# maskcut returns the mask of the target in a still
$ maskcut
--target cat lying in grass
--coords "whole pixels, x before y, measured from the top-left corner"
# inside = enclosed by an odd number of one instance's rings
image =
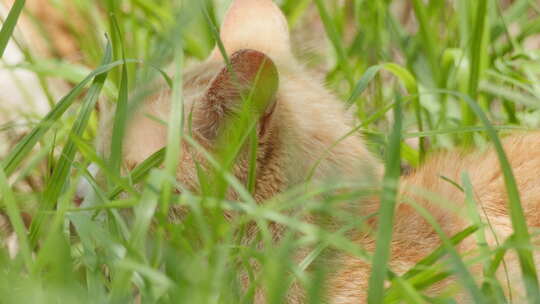
[[[13,263],[3,263],[3,298],[31,294],[27,279],[36,280],[38,299],[49,293],[54,299],[56,286],[83,301],[87,290],[90,302],[107,301],[122,303],[134,297],[136,302],[177,300],[176,295],[186,296],[200,286],[192,299],[212,299],[207,301],[183,300],[190,303],[224,302],[229,303],[249,302],[253,291],[256,303],[281,303],[265,284],[267,268],[280,267],[269,280],[272,288],[286,290],[291,276],[303,283],[306,274],[293,272],[311,264],[304,249],[317,253],[306,244],[319,246],[319,232],[342,230],[342,219],[317,218],[319,209],[326,208],[326,191],[320,196],[322,204],[310,198],[299,201],[308,205],[299,222],[289,213],[291,202],[283,198],[294,190],[308,196],[311,186],[363,181],[370,187],[386,189],[383,174],[388,168],[368,151],[364,139],[350,133],[353,121],[343,108],[343,103],[326,90],[318,76],[305,68],[292,54],[287,24],[278,8],[269,0],[235,0],[221,31],[224,52],[218,47],[208,60],[187,70],[183,89],[185,128],[177,172],[178,192],[186,191],[175,202],[194,211],[202,205],[206,214],[216,201],[220,212],[196,219],[206,223],[185,228],[198,213],[181,214],[186,210],[174,208],[187,221],[172,225],[161,213],[155,220],[163,225],[154,237],[143,240],[158,202],[169,203],[167,199],[159,200],[154,177],[162,177],[160,169],[151,173],[141,199],[131,185],[124,188],[135,196],[96,208],[129,209],[136,203],[134,217],[117,217],[109,223],[118,224],[126,235],[104,226],[94,215],[72,216],[89,211],[70,206],[71,190],[60,200],[61,189],[74,188],[68,181],[83,169],[77,165],[96,160],[83,143],[76,143],[83,157],[64,162],[64,153],[51,165],[52,173],[66,169],[65,180],[45,172],[45,196],[38,186],[30,196],[16,188],[17,198],[5,199],[5,193],[0,194],[5,205],[30,199],[61,207],[52,212],[46,207],[33,214],[55,216],[47,238],[36,240],[35,259],[28,247],[20,246],[30,272],[19,267],[16,256]],[[401,179],[394,223],[387,226],[394,229],[390,252],[387,280],[392,285],[383,299],[391,303],[401,299],[414,303],[439,302],[442,294],[466,303],[476,299],[475,290],[466,291],[471,285],[482,292],[489,303],[504,287],[514,291],[513,302],[524,302],[523,271],[531,287],[538,283],[534,275],[536,267],[528,256],[534,252],[527,237],[527,228],[538,229],[538,132],[509,137],[503,144],[514,172],[526,220],[521,226],[511,227],[521,220],[515,210],[508,207],[513,193],[495,149],[471,153],[451,152],[431,156],[420,168]],[[343,246],[313,263],[328,258],[328,278],[323,291],[308,294],[321,294],[325,303],[362,303],[385,278],[370,281],[379,270],[374,267],[381,238],[375,238],[373,231],[385,225],[381,205],[388,192],[372,192],[362,199],[339,192],[337,196],[351,205],[332,205],[326,209],[348,208],[344,213],[366,226],[330,234],[332,238],[348,239],[367,250],[367,258],[345,253]],[[171,92],[163,90],[159,96],[148,99],[129,122],[124,151],[125,168],[133,168],[168,142],[166,125],[171,116]],[[296,260],[287,261],[277,252],[292,234],[277,221],[283,219],[315,229],[294,241]],[[262,206],[248,205],[249,192],[232,191],[220,178],[223,170],[228,168]],[[7,219],[0,214],[0,232],[12,234],[5,239],[11,256],[17,255],[18,243]],[[288,303],[307,303],[302,285],[294,282],[288,294]],[[198,245],[209,226],[217,235],[230,228],[230,243],[218,236],[207,244]],[[465,235],[469,237],[456,241],[455,255],[462,266],[452,260],[452,246],[437,250],[452,235]],[[270,237],[259,247],[262,232],[252,223],[262,218],[270,229]],[[41,17],[55,28],[52,16],[40,3],[49,4],[42,0],[35,2]],[[219,266],[210,266],[213,253],[223,248],[234,253],[223,255]],[[23,237],[30,224],[31,218],[23,213],[17,234]],[[132,281],[122,268],[136,260],[150,268],[134,266]],[[496,271],[503,283],[507,275],[511,283],[494,284],[489,281]],[[107,176],[109,186],[124,182],[114,173]],[[475,227],[486,235],[473,235],[470,226],[479,222],[486,224]],[[269,211],[275,218],[247,212],[247,207],[262,213]],[[104,203],[118,193],[113,189],[101,198]],[[473,283],[462,278],[462,271],[473,273]],[[63,35],[61,23],[58,31],[47,26],[46,32]],[[519,265],[514,253],[517,248],[523,263]],[[48,196],[49,189],[58,189],[58,194]],[[174,244],[178,235],[185,247]],[[97,191],[102,190],[96,183],[88,187]],[[224,230],[222,223],[224,217],[230,221]],[[207,273],[191,280],[197,271]],[[10,189],[9,182],[2,182],[3,189]],[[529,292],[529,299],[534,302],[536,294]],[[426,257],[437,261],[433,268]],[[198,196],[192,193],[203,193],[201,205]],[[476,287],[474,278],[485,284]],[[228,210],[245,210],[238,215]],[[470,213],[480,215],[481,219],[472,218]],[[244,273],[255,269],[253,277]],[[246,295],[239,293],[243,283]],[[236,232],[247,239],[236,239]],[[492,267],[481,267],[487,260]],[[208,155],[216,157],[218,161],[210,161]],[[384,301],[373,297],[371,303]],[[504,256],[507,274],[501,262]],[[290,268],[295,276],[285,274]],[[75,276],[65,275],[73,269]],[[29,152],[19,154],[22,160]]]
[[[350,131],[352,122],[345,111],[343,103],[324,88],[322,81],[303,68],[292,55],[287,22],[277,6],[269,0],[235,0],[232,5],[221,29],[221,40],[230,60],[230,69],[226,65],[218,47],[205,62],[185,72],[184,93],[185,118],[190,120],[190,130],[186,129],[200,145],[211,151],[220,143],[219,138],[226,123],[246,108],[259,118],[256,126],[258,140],[256,185],[254,195],[257,201],[263,202],[281,192],[305,181],[312,166],[323,157],[314,174],[315,182],[335,178],[350,180],[366,176],[378,182],[382,179],[383,166],[367,149],[363,139],[357,136],[342,137]],[[440,154],[429,159],[421,168],[402,179],[399,192],[399,203],[396,210],[389,266],[395,274],[403,274],[440,245],[440,237],[431,224],[405,201],[414,200],[428,211],[447,235],[454,235],[472,224],[466,215],[465,193],[449,180],[461,182],[462,173],[468,172],[479,212],[492,228],[485,238],[490,246],[507,239],[513,233],[504,180],[497,155],[492,148],[487,151],[467,154],[457,152]],[[529,227],[540,227],[540,133],[523,134],[504,139],[503,145],[514,172]],[[159,97],[148,100],[129,123],[125,142],[124,159],[127,167],[132,168],[167,144],[167,128],[155,119],[168,120],[170,109],[168,92]],[[327,302],[336,304],[364,303],[367,297],[370,262],[340,253],[335,259],[340,266],[330,277],[327,288]],[[198,164],[206,164],[205,157],[191,145],[184,142],[177,172],[178,181],[190,190],[197,191]],[[241,152],[231,171],[240,181],[247,182],[249,170],[249,158]],[[355,235],[355,241],[370,252],[374,252],[376,239],[370,234]],[[378,199],[359,203],[358,217],[378,211]],[[519,266],[513,254],[506,254],[511,280],[520,276]],[[476,242],[470,237],[458,246],[460,253],[476,249]],[[450,203],[435,203],[420,194],[419,189],[435,194]],[[292,290],[289,299],[291,303],[303,303],[301,292]],[[443,280],[431,288],[430,293],[436,293],[448,285],[451,280]],[[251,92],[253,99],[247,106],[242,102]],[[480,267],[474,266],[470,271],[479,275]],[[519,282],[512,281],[512,288],[521,289]],[[229,199],[237,199],[235,192],[229,192]],[[468,296],[461,296],[458,300],[467,302]],[[370,223],[375,229],[377,220]],[[257,301],[264,301],[261,295]]]

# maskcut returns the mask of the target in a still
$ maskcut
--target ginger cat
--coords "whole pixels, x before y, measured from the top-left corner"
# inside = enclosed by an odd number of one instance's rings
[[[239,87],[233,80],[233,73],[227,69],[220,52],[216,49],[206,61],[186,71],[184,87],[185,113],[191,113],[194,138],[204,147],[212,149],[223,121],[240,107],[242,94],[249,89],[262,95],[262,108],[257,111],[260,117],[257,129],[259,141],[255,198],[261,202],[290,187],[303,182],[309,169],[335,143],[350,130],[352,120],[345,111],[342,103],[325,88],[321,80],[310,74],[292,55],[287,22],[277,6],[270,0],[234,0],[221,29],[221,38],[229,55],[232,69],[238,78]],[[411,194],[410,189],[427,189],[456,204],[453,209],[464,210],[464,194],[455,186],[438,176],[442,175],[459,182],[462,171],[469,173],[482,214],[489,218],[499,239],[507,238],[512,232],[502,174],[495,153],[490,151],[466,155],[458,154],[442,154],[429,160],[421,169],[401,180],[401,195],[417,199],[437,220],[449,236],[470,225],[465,217]],[[440,245],[440,239],[431,226],[407,204],[398,204],[396,212],[390,263],[390,268],[400,275]],[[540,171],[540,133],[507,138],[504,144],[516,177],[529,227],[540,227],[540,183],[538,179]],[[167,130],[165,126],[148,117],[148,114],[167,121],[169,116],[169,91],[160,96],[147,101],[137,112],[128,126],[124,151],[125,164],[130,169],[166,145]],[[320,181],[338,176],[346,180],[364,176],[380,180],[383,171],[382,164],[368,151],[361,137],[351,136],[336,144],[319,165],[313,177]],[[338,258],[341,267],[331,275],[328,285],[327,301],[334,304],[365,303],[371,266],[362,260],[341,254]],[[182,143],[183,154],[177,172],[178,181],[195,192],[198,186],[195,162],[204,163],[204,158],[187,143]],[[232,171],[240,181],[247,181],[247,159],[240,157]],[[356,241],[369,251],[373,251],[376,241],[368,234],[357,237]],[[378,209],[376,201],[361,206],[362,212],[370,213]],[[301,292],[292,290],[289,303],[302,303]],[[460,244],[460,251],[474,248],[475,241],[470,239]],[[510,260],[511,275],[519,275],[519,267]],[[271,84],[271,92],[264,91],[260,83]],[[494,235],[488,235],[488,243],[495,244]],[[255,80],[260,76],[262,81]]]

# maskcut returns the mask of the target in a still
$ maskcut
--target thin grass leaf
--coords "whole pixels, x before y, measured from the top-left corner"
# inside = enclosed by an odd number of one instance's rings
[[[434,77],[438,79],[440,74],[439,63],[439,53],[436,41],[435,31],[434,31],[430,22],[428,19],[429,15],[427,11],[426,5],[423,1],[419,0],[412,0],[413,8],[416,18],[419,24],[420,35],[424,46],[423,49],[425,49],[428,56],[428,60],[431,67],[431,71]]]
[[[445,248],[446,244],[442,244],[429,255],[421,260],[412,268],[400,277],[406,282],[411,282],[416,290],[419,291],[423,290],[447,278],[451,275],[449,272],[445,272],[444,269],[436,267],[435,263],[439,262],[447,253]],[[459,244],[478,230],[478,226],[469,226],[462,231],[452,236],[450,240],[453,247]],[[399,302],[400,296],[400,289],[395,289],[393,286],[386,291],[384,303],[395,303]],[[390,271],[388,275],[392,282],[398,277]]]
[[[183,78],[184,56],[181,42],[177,42],[174,61],[175,72],[175,76],[172,88],[171,101],[171,109],[169,115],[169,119],[167,127],[167,144],[165,156],[165,170],[170,176],[172,180],[175,180],[179,162],[182,152],[180,149],[184,131],[184,115],[183,92]],[[161,212],[165,219],[169,211],[169,205],[171,197],[172,184],[169,179],[164,179],[164,183],[161,187],[162,191],[161,198]]]
[[[403,278],[408,279],[412,278],[416,275],[420,273],[422,269],[427,268],[432,265],[437,261],[447,254],[445,247],[446,245],[442,244],[428,256],[424,258],[419,262],[410,270],[406,272],[403,276]],[[469,226],[462,231],[456,234],[450,238],[450,242],[453,247],[457,245],[477,231],[480,228],[476,226]]]
[[[258,145],[259,139],[256,130],[251,131],[249,146],[249,163],[247,183],[247,189],[253,194],[255,193],[257,168],[257,157]]]
[[[309,8],[310,0],[286,0],[282,6],[282,9],[287,16],[291,28],[294,28],[296,24],[300,21],[302,16],[306,13],[308,6]]]
[[[353,103],[362,93],[380,70],[386,70],[390,72],[399,79],[411,97],[418,128],[419,132],[423,132],[424,128],[423,125],[421,103],[420,105],[418,83],[414,76],[405,68],[395,63],[384,63],[379,65],[373,66],[368,69],[357,83],[353,90],[353,92],[347,102],[347,107],[350,107]],[[425,140],[420,137],[419,152],[419,163],[423,162],[425,155]]]
[[[368,301],[369,304],[379,303],[384,296],[384,283],[386,279],[387,265],[390,255],[395,208],[396,204],[399,178],[401,169],[400,165],[401,145],[402,117],[402,113],[400,97],[399,95],[394,110],[395,123],[389,140],[388,153],[385,162],[385,173],[382,181],[383,185],[379,212],[378,225],[376,236],[376,247],[373,259],[371,275],[369,280]]]
[[[463,287],[467,289],[475,303],[487,303],[481,291],[476,284],[474,278],[467,268],[458,252],[453,246],[449,238],[447,237],[442,228],[431,214],[423,207],[417,203],[411,200],[407,200],[407,203],[411,205],[433,228],[439,236],[451,261],[454,266],[456,274],[460,279],[462,281]]]
[[[529,248],[531,248],[530,237],[516,181],[514,176],[513,171],[496,131],[480,107],[472,99],[467,96],[463,96],[464,99],[487,129],[487,133],[491,140],[495,148],[499,161],[503,175],[508,197],[508,201],[512,225],[514,232],[514,237],[516,244],[516,251],[517,251],[528,298],[531,303],[536,303],[540,302],[540,287],[536,267],[534,261],[533,255]]]
[[[134,185],[140,182],[149,174],[151,170],[160,166],[163,162],[165,158],[166,149],[162,147],[162,149],[156,152],[150,156],[142,162],[134,169],[129,174],[128,178]],[[114,199],[124,191],[124,187],[120,186],[116,186],[108,195],[108,199]]]
[[[406,303],[415,304],[425,304],[428,302],[427,301],[423,299],[422,295],[407,281],[400,277],[396,277],[393,281],[401,292],[402,297],[404,298]]]
[[[118,188],[129,193],[131,195],[137,196],[138,194],[129,182],[129,181],[123,178],[114,171],[108,165],[97,153],[94,148],[88,143],[84,141],[79,137],[72,133],[71,138],[81,156],[89,163],[93,163],[97,165],[107,176],[113,183],[118,185]]]
[[[10,9],[9,13],[0,30],[0,58],[2,58],[5,50],[14,30],[20,15],[23,9],[25,4],[25,0],[16,0],[13,4],[12,8]]]
[[[446,129],[418,132],[407,133],[402,136],[406,139],[408,138],[427,137],[431,137],[436,135],[451,134],[459,134],[477,132],[482,132],[486,131],[486,127],[479,126],[477,127],[462,127],[451,129]],[[528,129],[523,127],[508,125],[497,125],[492,127],[497,130],[510,131],[527,131]]]
[[[122,68],[122,74],[121,83],[118,96],[118,101],[116,107],[116,112],[114,118],[114,124],[112,133],[111,142],[110,161],[112,169],[120,173],[122,152],[123,150],[123,140],[125,132],[127,120],[127,112],[128,108],[127,101],[128,91],[127,93],[128,83],[128,77],[126,65],[124,64]]]
[[[7,213],[11,224],[17,236],[17,241],[27,270],[30,270],[32,265],[32,256],[28,240],[26,228],[22,219],[20,210],[17,202],[16,202],[14,194],[10,186],[4,171],[0,167],[0,198],[3,202],[6,207]]]
[[[469,177],[467,173],[462,173],[462,181],[463,187],[465,194],[465,200],[468,210],[469,215],[473,224],[479,227],[484,227],[480,215],[477,209],[480,205],[476,201],[472,184]],[[484,233],[484,229],[479,229],[476,234],[477,242],[479,248],[481,253],[487,256],[489,252],[489,247],[487,243],[485,234]]]
[[[42,119],[38,126],[34,128],[31,132],[18,142],[14,149],[9,152],[9,153],[2,162],[5,172],[8,177],[15,171],[17,167],[29,153],[36,144],[43,136],[60,118],[71,105],[75,102],[75,98],[81,93],[86,85],[95,77],[106,73],[112,69],[123,64],[123,61],[116,61],[101,66],[88,75],[83,81],[76,86],[65,96],[58,102],[51,112],[48,113],[46,117]],[[129,62],[140,62],[137,60],[126,60]]]
[[[359,97],[365,90],[368,86],[369,84],[375,77],[382,68],[382,66],[380,65],[376,65],[371,67],[366,70],[364,74],[361,78],[356,84],[349,98],[346,102],[347,106],[348,107],[352,106]]]
[[[128,111],[128,74],[125,55],[124,40],[116,19],[111,15],[112,22],[114,26],[115,30],[111,31],[114,33],[113,37],[120,36],[119,43],[122,53],[122,59],[124,63],[122,66],[121,79],[117,102],[111,139],[110,156],[110,163],[113,170],[120,174],[121,164],[121,158],[123,154],[123,141],[126,128]],[[113,39],[113,45],[116,45],[114,41]]]
[[[43,197],[43,202],[40,207],[40,211],[33,221],[30,230],[30,240],[32,244],[36,244],[38,238],[40,233],[42,223],[45,216],[43,211],[47,211],[52,210],[63,190],[68,180],[69,173],[76,153],[76,146],[71,138],[63,149],[60,158],[46,187]],[[73,126],[72,134],[78,137],[81,137],[87,126],[91,113],[94,109],[104,84],[107,77],[107,73],[103,73],[95,78],[90,88],[84,101],[78,117]],[[107,43],[102,65],[110,64],[112,56],[111,43]]]
[[[352,88],[353,84],[354,85],[352,69],[349,65],[343,42],[335,26],[335,24],[332,20],[326,7],[322,0],[314,0],[323,23],[328,37],[332,43],[337,55],[338,61],[339,66],[344,70],[346,78]]]
[[[477,5],[473,37],[471,37],[472,41],[470,49],[471,64],[468,91],[468,95],[473,99],[477,99],[478,95],[478,90],[481,74],[483,70],[482,65],[483,60],[481,56],[486,56],[487,54],[483,47],[486,33],[485,32],[486,29],[485,24],[487,21],[487,10],[488,0],[478,0]],[[475,117],[469,106],[465,105],[462,110],[463,122],[464,126],[470,126],[474,124]],[[472,144],[472,137],[470,134],[466,134],[464,138],[464,144],[468,145]]]
[[[163,181],[164,175],[154,170],[149,177],[149,181],[145,188],[145,189],[141,198],[141,203],[137,205],[134,212],[135,218],[132,229],[133,230],[127,245],[135,252],[144,252],[144,245],[153,215],[157,211],[159,195],[159,189]],[[120,268],[117,269],[117,274],[113,280],[111,288],[110,299],[112,303],[118,303],[127,297],[129,288],[127,288],[133,276],[133,270]],[[122,261],[130,260],[130,255],[127,255]],[[117,267],[121,266],[117,264]]]
[[[490,260],[485,260],[483,268],[484,278],[484,282],[482,286],[482,290],[491,303],[505,303],[503,290],[495,275],[488,272],[490,264]],[[482,207],[476,201],[474,195],[474,190],[468,174],[464,172],[462,175],[462,182],[465,195],[465,200],[467,207],[469,216],[474,225],[481,227],[485,226],[482,222],[478,209]],[[491,255],[491,252],[485,236],[484,229],[479,229],[476,233],[476,237],[480,255],[487,257]]]

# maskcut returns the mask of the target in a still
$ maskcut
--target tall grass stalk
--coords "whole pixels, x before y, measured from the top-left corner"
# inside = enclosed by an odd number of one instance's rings
[[[400,163],[402,123],[402,114],[400,97],[399,94],[394,110],[395,124],[389,139],[388,154],[385,163],[385,174],[383,180],[383,188],[381,193],[381,197],[377,232],[376,236],[377,244],[373,259],[371,277],[370,276],[368,295],[368,303],[378,303],[383,296],[385,276],[387,271],[386,267],[391,253],[392,235],[394,216],[398,190],[398,182],[400,174]]]

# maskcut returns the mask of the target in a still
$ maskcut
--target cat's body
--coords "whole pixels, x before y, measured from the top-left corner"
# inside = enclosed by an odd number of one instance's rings
[[[324,157],[315,174],[315,181],[338,177],[347,180],[369,176],[374,180],[381,180],[382,164],[369,153],[362,139],[354,135],[339,141],[351,129],[351,122],[340,101],[325,89],[321,80],[311,75],[293,57],[290,51],[289,36],[286,21],[277,7],[269,0],[235,0],[227,16],[220,35],[232,62],[232,69],[238,74],[242,86],[255,86],[253,70],[268,70],[267,77],[279,84],[261,115],[259,126],[259,150],[257,164],[257,182],[255,198],[262,201],[305,180],[311,168],[319,158]],[[459,153],[439,155],[427,162],[424,166],[401,181],[401,202],[412,197],[429,210],[448,235],[459,232],[470,224],[463,212],[454,212],[449,209],[464,211],[464,193],[457,187],[439,176],[444,176],[459,183],[463,172],[468,172],[474,188],[480,214],[489,219],[500,241],[509,236],[512,230],[508,213],[505,187],[496,154],[490,151],[465,156]],[[194,136],[204,147],[212,149],[215,135],[225,119],[239,103],[239,90],[231,85],[229,73],[219,52],[215,51],[207,61],[186,72],[184,87],[185,113],[192,113]],[[441,244],[440,238],[430,225],[408,204],[399,204],[396,212],[390,268],[397,273],[403,273]],[[530,228],[540,226],[540,133],[520,135],[504,140],[504,146],[514,170]],[[165,121],[169,119],[169,93],[147,101],[139,110],[128,127],[124,153],[127,166],[132,168],[165,145],[167,140],[166,127],[145,115],[155,116]],[[364,303],[371,266],[363,260],[347,256],[340,256],[338,262],[340,270],[331,275],[328,288],[328,302],[333,303]],[[178,169],[178,180],[192,190],[197,190],[195,162],[205,163],[204,158],[187,143],[182,143],[183,154]],[[415,193],[414,189],[423,189],[434,193],[455,205],[446,203],[436,204]],[[233,171],[242,182],[247,179],[247,161],[241,157]],[[357,236],[357,241],[371,252],[375,243],[371,235]],[[370,213],[378,208],[377,200],[360,205],[362,212]],[[467,240],[461,246],[461,251],[474,248],[475,240]],[[301,296],[293,293],[290,298],[291,302],[302,303]],[[511,263],[512,272],[519,273],[517,263]],[[488,235],[488,243],[495,244],[494,235]],[[274,69],[279,75],[278,79],[273,73]]]
[[[464,192],[443,177],[461,184],[463,172],[467,174],[473,187],[475,201],[483,222],[491,226],[485,230],[487,244],[491,246],[497,246],[509,237],[513,231],[509,213],[506,189],[498,158],[492,147],[486,151],[466,154],[458,152],[440,154],[427,161],[421,168],[401,180],[400,195],[400,203],[396,210],[390,262],[390,269],[401,275],[441,245],[440,237],[429,223],[406,202],[413,200],[428,210],[448,236],[458,233],[473,223],[466,206]],[[540,158],[538,152],[540,148],[540,133],[536,132],[529,134],[517,134],[502,141],[514,173],[529,227],[534,228],[540,227]],[[336,274],[330,284],[330,297],[333,303],[356,303],[367,296],[367,284],[370,273],[369,263],[343,255],[341,271]],[[506,259],[513,294],[517,303],[521,303],[520,299],[524,299],[519,267],[516,257],[512,252]],[[458,246],[460,252],[469,252],[476,249],[476,239],[468,238]],[[375,240],[368,234],[357,240],[369,251],[374,251]],[[448,279],[432,288],[432,293],[448,284]],[[476,274],[482,269],[476,264],[471,270]],[[499,271],[501,282],[505,282],[506,274]],[[538,270],[540,254],[536,254],[535,259]],[[533,243],[539,241],[533,238]],[[378,208],[376,204],[373,209]]]

